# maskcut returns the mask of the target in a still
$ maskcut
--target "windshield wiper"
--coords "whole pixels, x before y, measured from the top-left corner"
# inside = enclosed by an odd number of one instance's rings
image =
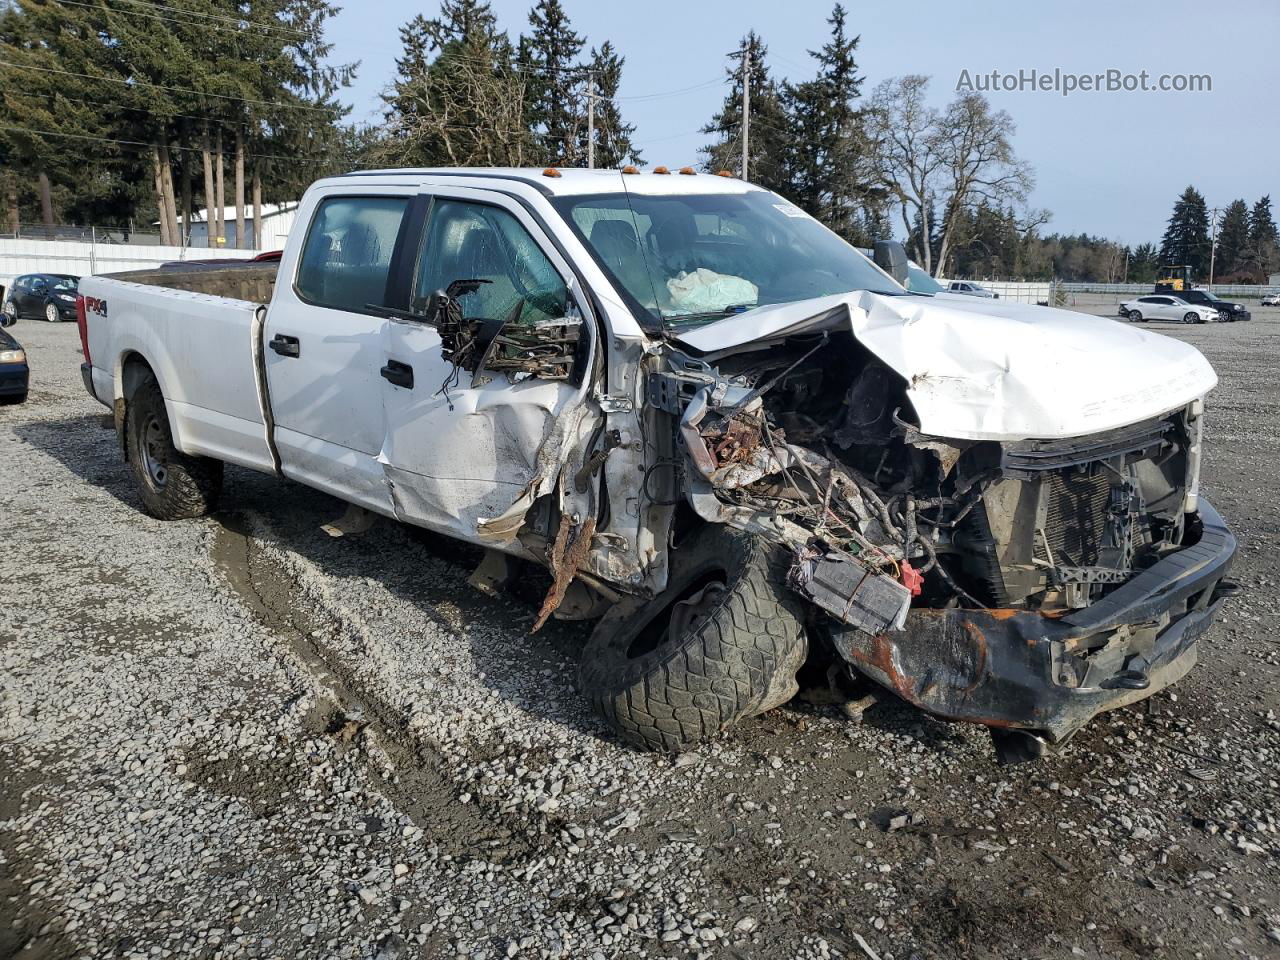
[[[718,319],[743,313],[756,308],[760,304],[737,304],[723,307],[716,310],[699,312],[663,317],[664,321],[671,322],[693,322]]]

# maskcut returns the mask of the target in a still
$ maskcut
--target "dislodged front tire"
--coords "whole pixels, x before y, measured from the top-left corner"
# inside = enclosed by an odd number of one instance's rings
[[[221,489],[223,474],[222,461],[183,454],[174,446],[163,398],[154,378],[149,377],[138,386],[128,404],[125,429],[128,457],[142,504],[147,513],[161,520],[189,519],[203,516],[215,508]]]
[[[666,592],[636,611],[607,614],[597,626],[585,648],[580,669],[580,687],[611,726],[629,742],[648,749],[678,751],[709,738],[739,720],[760,713],[786,702],[797,692],[796,675],[807,654],[801,603],[785,584],[789,557],[760,539],[717,525],[706,525],[672,553],[672,572]]]

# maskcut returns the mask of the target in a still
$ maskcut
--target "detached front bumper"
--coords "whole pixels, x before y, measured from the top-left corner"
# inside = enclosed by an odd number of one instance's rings
[[[904,630],[873,635],[840,626],[833,636],[840,654],[858,670],[920,708],[943,717],[983,724],[997,731],[1021,731],[1052,743],[1066,739],[1098,713],[1143,699],[1183,677],[1197,661],[1197,643],[1235,586],[1224,580],[1236,551],[1236,539],[1215,509],[1201,497],[1198,517],[1203,528],[1199,540],[1153,565],[1089,607],[1055,617],[1020,610],[912,610]]]

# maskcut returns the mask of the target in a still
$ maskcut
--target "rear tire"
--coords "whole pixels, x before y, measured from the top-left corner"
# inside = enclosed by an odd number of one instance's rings
[[[18,405],[23,403],[27,400],[28,394],[26,391],[21,394],[7,395],[0,398],[0,405]]]
[[[174,446],[163,398],[154,377],[148,376],[138,387],[128,402],[125,427],[128,458],[145,512],[158,519],[165,520],[190,519],[204,516],[216,507],[223,480],[222,461],[183,454]]]
[[[738,721],[781,705],[797,693],[796,675],[807,655],[802,604],[785,583],[790,560],[785,552],[755,537],[718,525],[707,525],[694,532],[672,555],[673,568],[666,591],[643,607],[607,614],[596,627],[583,652],[579,686],[611,727],[627,741],[645,749],[679,752],[709,738]]]

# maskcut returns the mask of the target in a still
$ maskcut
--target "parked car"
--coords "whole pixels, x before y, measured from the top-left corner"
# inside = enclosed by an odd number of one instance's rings
[[[1263,297],[1260,306],[1280,306],[1280,293],[1272,293]]]
[[[1251,320],[1251,314],[1242,303],[1226,300],[1204,290],[1192,289],[1185,289],[1175,294],[1178,298],[1193,305],[1209,307],[1216,311],[1219,320],[1223,322],[1246,321]]]
[[[1139,700],[1177,680],[1203,655],[1196,644],[1235,587],[1226,578],[1236,540],[1198,488],[1204,399],[1217,379],[1193,345],[1081,313],[973,298],[908,296],[902,245],[888,243],[873,262],[778,195],[730,177],[576,170],[447,170],[374,171],[320,180],[305,191],[268,305],[171,289],[158,271],[148,285],[90,276],[80,285],[84,386],[112,411],[142,505],[152,516],[173,520],[203,515],[218,503],[225,461],[299,481],[373,512],[486,548],[472,581],[490,591],[518,576],[519,561],[545,566],[553,577],[533,630],[549,616],[598,621],[581,657],[579,686],[618,735],[645,748],[679,751],[791,698],[806,661],[845,681],[864,676],[932,714],[988,725],[1002,760],[1028,759],[1067,737],[1099,712]],[[235,293],[235,279],[205,270],[209,293]]]
[[[42,318],[50,322],[76,319],[76,296],[79,277],[71,275],[40,273],[20,276],[15,279],[3,304],[3,313],[14,320],[22,318]]]
[[[989,299],[998,299],[998,295],[975,282],[969,281],[950,281],[947,286],[948,292]]]
[[[15,404],[24,402],[27,398],[29,382],[29,368],[25,352],[19,343],[6,329],[0,328],[0,404]],[[0,327],[11,325],[11,322],[4,322]]]
[[[1171,294],[1145,296],[1123,302],[1119,306],[1118,312],[1120,316],[1135,323],[1153,320],[1167,320],[1188,323],[1203,323],[1214,322],[1220,319],[1217,309],[1207,306],[1197,306]]]

